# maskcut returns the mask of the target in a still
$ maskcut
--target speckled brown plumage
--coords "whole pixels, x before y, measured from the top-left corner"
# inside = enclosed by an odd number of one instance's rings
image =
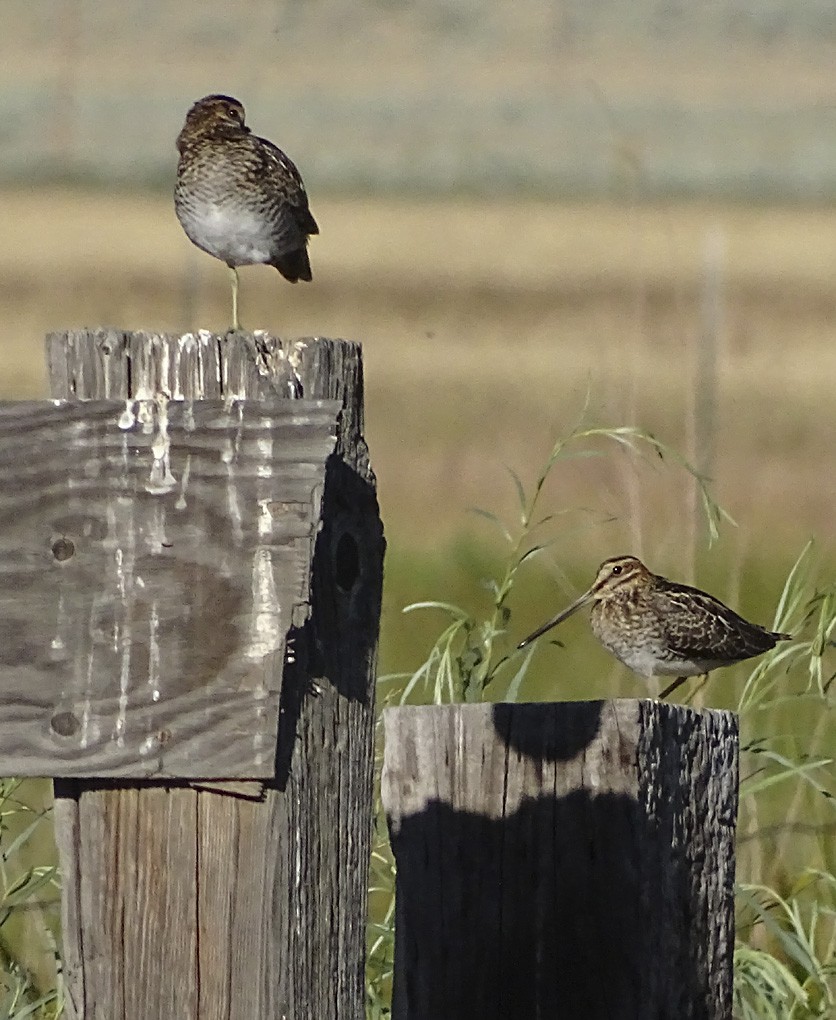
[[[772,631],[747,621],[719,600],[701,590],[671,581],[650,571],[634,556],[617,556],[602,563],[591,588],[559,614],[520,643],[521,648],[567,618],[587,603],[592,602],[591,624],[594,634],[607,649],[632,670],[643,677],[674,676],[679,678],[661,693],[666,697],[687,678],[761,654],[773,648],[777,641],[790,639],[789,635]]]
[[[306,245],[310,236],[320,231],[310,211],[306,191],[297,168],[285,153],[268,141],[252,134],[246,125],[243,106],[232,97],[211,94],[192,105],[177,141],[179,157],[175,195],[175,212],[188,237],[196,246],[226,263],[233,273],[233,317],[237,328],[237,266],[264,264],[273,266],[290,282],[313,279]]]

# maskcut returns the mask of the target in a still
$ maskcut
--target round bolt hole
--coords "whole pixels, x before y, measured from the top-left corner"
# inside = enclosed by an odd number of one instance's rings
[[[359,551],[356,540],[350,533],[346,532],[341,535],[336,547],[334,565],[335,580],[338,588],[345,593],[349,592],[356,582],[360,571]]]
[[[68,560],[74,555],[75,549],[74,543],[69,539],[61,537],[52,543],[51,550],[55,560],[62,562]]]
[[[80,729],[80,722],[74,713],[70,712],[61,712],[54,715],[50,721],[50,726],[53,731],[60,736],[69,737],[74,735]]]

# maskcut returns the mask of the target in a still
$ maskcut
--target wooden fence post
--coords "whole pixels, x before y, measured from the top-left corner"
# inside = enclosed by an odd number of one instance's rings
[[[283,342],[262,334],[172,336],[95,329],[52,335],[46,341],[53,401],[0,406],[0,467],[11,481],[0,494],[0,705],[0,773],[55,778],[57,839],[63,875],[64,967],[68,1020],[254,1020],[359,1020],[364,1014],[363,971],[373,758],[374,672],[381,595],[383,539],[363,429],[362,365],[358,345],[323,339]]]
[[[385,749],[382,791],[397,865],[394,1020],[514,1020],[531,1017],[570,1020],[727,1020],[732,1014],[734,837],[737,804],[738,746],[736,717],[727,712],[694,710],[653,701],[623,701],[513,705],[461,705],[394,708],[384,712]]]

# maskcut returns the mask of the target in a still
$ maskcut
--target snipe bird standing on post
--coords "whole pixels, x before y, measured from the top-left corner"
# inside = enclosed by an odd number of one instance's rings
[[[771,631],[747,621],[716,598],[696,588],[674,582],[653,573],[634,556],[618,556],[607,560],[601,565],[592,586],[569,606],[522,641],[518,647],[524,647],[592,601],[591,628],[601,644],[625,665],[641,677],[673,676],[677,678],[658,696],[664,699],[690,677],[708,674],[711,670],[736,663],[772,649],[778,641],[789,640],[791,635]]]
[[[294,162],[272,143],[251,133],[245,122],[245,109],[236,99],[222,95],[209,95],[192,105],[177,139],[179,158],[175,196],[175,212],[189,239],[200,249],[228,264],[232,279],[233,329],[238,329],[238,266],[264,264],[273,266],[290,282],[313,279],[307,249],[308,236],[320,233],[310,209],[304,185]]]

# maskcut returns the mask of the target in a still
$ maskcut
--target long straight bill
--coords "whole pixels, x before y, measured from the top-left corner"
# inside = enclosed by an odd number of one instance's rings
[[[518,644],[517,648],[521,649],[539,637],[571,616],[592,599],[592,590],[588,590],[574,602],[528,636]]]

